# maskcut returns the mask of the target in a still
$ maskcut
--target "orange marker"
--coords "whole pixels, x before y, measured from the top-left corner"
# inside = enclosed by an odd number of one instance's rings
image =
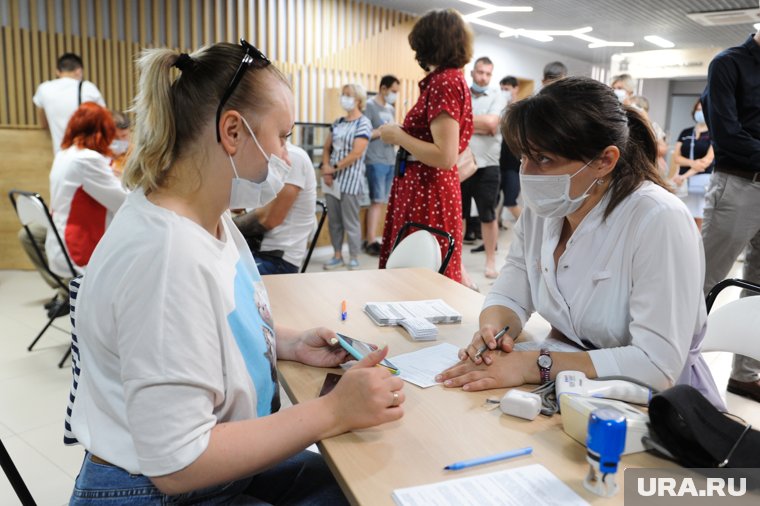
[[[343,300],[341,304],[341,321],[345,321],[347,318],[347,304],[346,300]]]

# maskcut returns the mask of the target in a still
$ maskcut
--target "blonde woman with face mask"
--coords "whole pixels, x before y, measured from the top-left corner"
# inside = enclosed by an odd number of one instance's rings
[[[699,351],[706,327],[705,301],[702,291],[704,259],[700,237],[686,206],[666,189],[656,167],[657,145],[648,121],[635,109],[620,103],[610,88],[590,78],[570,77],[549,84],[536,95],[512,105],[502,122],[502,131],[511,151],[521,154],[520,185],[526,206],[516,227],[506,263],[487,298],[480,316],[480,328],[467,348],[460,351],[460,362],[437,377],[446,386],[474,390],[547,383],[563,370],[582,371],[588,377],[627,376],[661,390],[680,383],[696,386],[716,407],[725,408],[710,373]],[[548,339],[537,348],[515,343],[527,319],[536,311],[552,326]],[[494,335],[508,324],[508,335],[497,344]],[[484,345],[488,351],[481,355],[477,351]]]
[[[366,106],[367,97],[365,89],[360,84],[347,84],[342,89],[340,100],[341,107],[346,111],[346,115],[338,119],[332,124],[324,145],[321,169],[325,185],[336,187],[339,197],[333,194],[326,194],[326,201],[329,214],[328,225],[334,256],[322,266],[326,271],[346,266],[342,254],[343,236],[347,236],[350,259],[347,265],[349,271],[360,268],[358,257],[361,250],[362,234],[359,216],[361,195],[363,191],[366,177],[365,156],[372,132],[372,123],[362,112]]]
[[[149,50],[140,58],[139,92],[135,103],[136,127],[123,181],[132,191],[96,250],[76,294],[74,370],[75,379],[66,432],[67,443],[81,443],[87,451],[70,503],[79,506],[109,499],[122,503],[159,504],[297,503],[348,504],[320,455],[303,450],[320,439],[401,418],[404,382],[376,364],[387,354],[387,348],[371,354],[347,372],[331,394],[281,410],[276,360],[293,360],[314,366],[335,367],[347,359],[346,354],[331,343],[336,333],[323,327],[301,331],[274,324],[268,296],[248,247],[229,216],[228,208],[258,208],[274,198],[288,169],[285,144],[294,123],[293,94],[283,76],[260,51],[242,40],[240,45],[220,43],[187,55],[168,49]]]

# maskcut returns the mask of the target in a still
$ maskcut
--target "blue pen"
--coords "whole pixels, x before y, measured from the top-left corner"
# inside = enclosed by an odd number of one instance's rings
[[[512,458],[524,455],[531,454],[533,450],[531,446],[519,449],[505,452],[485,457],[477,458],[453,463],[443,468],[446,470],[460,470],[474,466]]]

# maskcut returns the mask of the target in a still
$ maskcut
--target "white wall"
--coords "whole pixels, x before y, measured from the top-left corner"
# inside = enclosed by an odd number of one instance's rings
[[[508,75],[524,79],[533,79],[536,91],[539,87],[543,75],[543,67],[548,63],[554,61],[560,61],[567,66],[570,75],[579,75],[590,76],[592,63],[557,54],[548,49],[544,50],[520,44],[509,38],[502,39],[495,35],[475,34],[473,60],[483,56],[488,56],[494,63],[494,68],[491,87],[497,86],[500,79]],[[471,82],[470,71],[473,64],[469,64],[465,70],[466,78]]]
[[[650,119],[667,129],[667,119],[670,96],[670,78],[664,78],[662,79],[644,79],[641,89],[641,95],[649,101],[649,115]]]

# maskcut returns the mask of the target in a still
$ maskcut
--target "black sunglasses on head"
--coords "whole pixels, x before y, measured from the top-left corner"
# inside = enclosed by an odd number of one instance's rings
[[[219,128],[221,116],[224,106],[229,99],[243,77],[247,69],[252,66],[256,68],[264,68],[271,64],[271,61],[258,49],[241,38],[240,43],[245,52],[241,62],[236,71],[230,83],[224,93],[219,104],[216,115],[216,128],[217,142],[221,142],[221,136]]]

